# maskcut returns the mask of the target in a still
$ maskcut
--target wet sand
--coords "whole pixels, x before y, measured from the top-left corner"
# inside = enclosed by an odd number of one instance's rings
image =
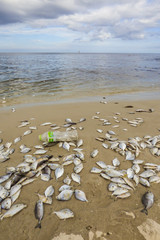
[[[1,228],[0,239],[16,240],[40,240],[44,239],[48,240],[55,239],[82,239],[86,240],[99,239],[103,240],[107,239],[118,240],[124,239],[137,240],[141,240],[145,239],[137,227],[144,223],[148,218],[160,224],[159,212],[160,208],[160,189],[159,184],[152,183],[150,189],[154,193],[156,201],[150,210],[148,216],[141,212],[143,208],[141,201],[142,196],[148,189],[140,184],[136,188],[128,199],[115,199],[107,189],[109,182],[98,175],[90,172],[91,168],[95,166],[97,161],[103,161],[107,164],[111,164],[113,159],[117,157],[121,163],[119,169],[126,169],[132,166],[131,161],[125,161],[125,158],[112,150],[103,148],[101,142],[94,139],[97,137],[103,137],[108,130],[114,130],[119,140],[128,140],[129,137],[142,137],[145,135],[155,136],[160,134],[160,100],[142,100],[140,101],[114,101],[104,104],[99,101],[95,102],[77,103],[35,106],[31,107],[15,107],[16,111],[12,112],[11,108],[6,111],[2,108],[0,120],[0,138],[3,139],[3,143],[9,142],[13,142],[16,137],[22,136],[25,131],[29,129],[29,126],[37,126],[37,130],[33,130],[31,134],[23,137],[21,141],[12,145],[15,149],[9,160],[0,164],[0,175],[5,175],[6,167],[15,166],[22,162],[24,154],[20,153],[19,145],[24,144],[28,147],[32,147],[31,155],[35,152],[34,146],[42,143],[38,139],[38,135],[49,130],[50,126],[40,126],[45,122],[51,122],[60,126],[64,123],[66,118],[71,118],[73,122],[78,122],[80,118],[86,118],[86,121],[77,124],[77,127],[84,127],[83,131],[78,129],[79,138],[83,138],[84,144],[82,147],[85,155],[84,168],[80,173],[81,181],[80,185],[72,181],[71,185],[76,189],[82,190],[85,192],[88,202],[77,201],[73,195],[71,200],[65,202],[56,200],[59,188],[63,183],[63,179],[73,172],[73,164],[64,167],[65,169],[64,175],[56,181],[54,173],[52,171],[52,179],[48,182],[42,181],[39,176],[34,182],[23,187],[20,196],[15,203],[23,203],[28,206],[19,213],[11,218],[4,219],[0,222]],[[34,207],[38,199],[37,192],[43,194],[46,188],[51,184],[55,187],[55,191],[52,205],[44,205],[44,215],[41,229],[35,229],[37,222],[34,215]],[[62,156],[66,156],[74,152],[72,146],[69,152],[57,145],[47,148],[48,152],[46,153],[55,157]],[[74,218],[65,220],[60,220],[53,212],[63,208],[70,208],[75,214]],[[146,149],[140,152],[138,159],[143,159],[145,162],[160,163],[160,157],[155,157]],[[121,119],[126,117],[130,120],[137,118],[143,118],[145,122],[137,127],[130,126],[127,122]],[[98,116],[109,120],[113,124],[106,126],[102,126],[102,122],[98,119],[92,119],[96,112],[100,112]],[[28,120],[31,124],[22,128],[18,128],[22,120]],[[98,149],[99,153],[95,158],[91,158],[90,154],[94,149]],[[145,110],[154,109],[154,112],[135,112],[140,108]],[[113,116],[118,117],[120,123],[116,123]],[[104,133],[98,133],[95,129],[102,129]],[[134,106],[132,108],[124,108],[128,105]],[[112,127],[118,124],[120,126],[116,128]],[[66,130],[62,127],[61,130]],[[122,130],[127,128],[127,131]]]

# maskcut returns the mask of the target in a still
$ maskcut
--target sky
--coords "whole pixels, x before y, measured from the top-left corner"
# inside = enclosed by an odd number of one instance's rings
[[[160,53],[160,0],[0,0],[0,52],[86,52],[105,53],[109,52],[118,53]]]

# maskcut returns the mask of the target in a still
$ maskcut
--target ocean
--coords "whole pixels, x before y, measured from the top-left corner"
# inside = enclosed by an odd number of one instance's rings
[[[108,54],[72,53],[8,53],[0,53],[0,96],[1,102],[9,101],[14,103],[43,101],[50,101],[88,96],[104,96],[137,92],[160,91],[160,54]]]

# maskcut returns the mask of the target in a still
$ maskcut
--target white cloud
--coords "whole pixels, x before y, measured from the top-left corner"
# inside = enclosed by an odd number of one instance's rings
[[[26,0],[0,0],[0,35],[7,34],[48,34],[78,41],[107,41],[110,39],[133,40],[140,39],[146,39],[155,35],[160,37],[160,31],[156,31],[160,28],[160,5],[159,0],[53,0],[28,0],[26,4]]]

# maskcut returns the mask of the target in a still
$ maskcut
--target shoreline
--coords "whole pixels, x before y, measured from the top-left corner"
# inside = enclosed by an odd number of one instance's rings
[[[59,192],[59,187],[62,186],[64,178],[68,175],[71,176],[74,167],[73,163],[64,167],[64,175],[56,181],[54,170],[51,173],[51,178],[48,182],[41,180],[40,176],[36,178],[34,182],[22,187],[21,194],[15,203],[23,203],[28,206],[16,215],[10,218],[3,219],[1,222],[1,235],[3,239],[26,239],[31,240],[36,239],[43,240],[60,239],[61,233],[65,233],[70,236],[73,235],[73,239],[78,240],[76,236],[80,235],[79,239],[86,240],[90,240],[95,239],[88,236],[94,235],[97,240],[100,233],[104,240],[108,239],[115,240],[129,239],[132,240],[143,240],[144,238],[138,229],[148,218],[153,220],[160,226],[158,214],[160,206],[160,192],[159,183],[152,183],[149,189],[139,184],[135,186],[135,190],[131,190],[131,197],[124,199],[118,199],[114,198],[108,188],[109,181],[96,174],[90,172],[92,167],[98,167],[96,161],[102,161],[111,166],[113,158],[117,157],[120,162],[119,170],[131,168],[133,161],[126,161],[124,156],[111,149],[105,149],[100,142],[94,138],[104,137],[108,130],[114,131],[119,141],[128,141],[129,138],[138,137],[142,138],[146,135],[150,135],[151,137],[160,135],[160,110],[159,99],[141,100],[137,98],[133,101],[131,98],[122,101],[115,99],[111,101],[108,98],[98,97],[98,101],[88,102],[84,101],[78,102],[55,104],[44,103],[39,105],[15,106],[15,112],[11,111],[10,106],[3,112],[1,108],[0,129],[0,138],[3,139],[2,145],[12,141],[12,146],[15,150],[8,161],[0,163],[0,176],[4,175],[7,167],[15,167],[24,161],[24,154],[20,152],[20,146],[24,144],[31,149],[30,154],[37,157],[42,157],[34,155],[35,149],[35,145],[43,144],[38,140],[38,135],[51,130],[50,125],[42,126],[43,123],[50,122],[60,127],[60,131],[66,130],[63,126],[66,118],[71,118],[73,122],[77,122],[82,118],[86,118],[86,121],[76,124],[79,139],[83,139],[82,151],[86,157],[83,162],[83,169],[79,174],[81,178],[81,184],[71,181],[72,189],[79,189],[85,192],[88,202],[83,202],[78,200],[73,196],[69,201],[58,201],[56,198]],[[37,193],[42,194],[49,185],[53,185],[55,190],[52,205],[44,204],[44,216],[41,223],[42,229],[34,229],[37,222],[34,215],[35,204],[38,199]],[[62,158],[74,153],[72,145],[68,151],[56,145],[46,148],[47,154],[59,159],[59,163],[62,164]],[[142,196],[147,190],[151,190],[154,194],[157,200],[149,211],[148,216],[141,212],[143,205],[141,201]],[[145,163],[148,162],[160,165],[160,157],[152,155],[148,149],[141,149],[137,159],[143,159]],[[70,208],[74,213],[74,218],[63,220],[58,219],[54,212],[64,208]],[[132,121],[137,118],[144,120],[136,127],[130,125],[125,119]],[[32,125],[37,127],[31,134],[24,136],[24,132],[28,130]],[[98,149],[99,153],[94,159],[89,155],[94,149]],[[28,121],[30,124],[25,127],[19,128],[21,121]],[[103,125],[102,119],[107,119],[112,125]],[[21,136],[21,141],[14,145],[14,139]],[[144,112],[136,112],[137,109],[144,109]],[[108,102],[105,104],[101,103],[100,100]],[[101,129],[102,133],[98,133],[97,129]],[[151,234],[150,239],[155,240]],[[110,142],[104,141],[110,146]],[[140,171],[143,172],[143,164]],[[68,240],[65,235],[64,239]],[[149,109],[153,109],[152,113]],[[82,130],[78,129],[82,126]],[[3,214],[6,211],[2,210]]]
[[[117,101],[133,101],[154,100],[159,100],[160,98],[160,90],[155,90],[157,91],[139,91],[133,92],[135,91],[120,93],[108,93],[101,95],[99,94],[91,96],[89,94],[85,96],[81,95],[65,97],[61,99],[57,99],[51,96],[50,97],[46,96],[34,98],[35,97],[29,98],[29,96],[28,96],[24,98],[19,98],[19,100],[13,104],[12,102],[16,101],[14,100],[16,99],[9,99],[9,102],[7,98],[1,101],[0,111],[7,110],[11,108],[31,107],[38,106],[42,105],[42,106],[46,105],[67,104],[74,103],[93,102],[104,101],[108,102]],[[1,102],[6,101],[3,103]],[[42,101],[43,98],[43,103]]]

